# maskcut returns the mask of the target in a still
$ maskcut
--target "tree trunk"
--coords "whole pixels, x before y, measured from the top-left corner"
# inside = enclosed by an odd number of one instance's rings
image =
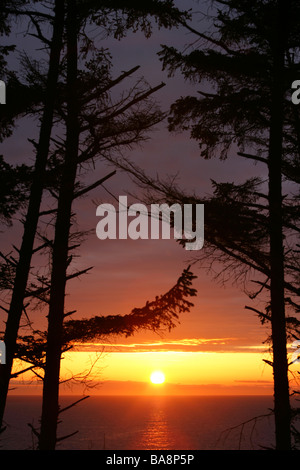
[[[67,85],[66,154],[59,196],[52,260],[52,267],[49,310],[46,361],[43,394],[43,400],[39,446],[39,450],[54,450],[56,443],[57,423],[59,411],[59,388],[61,353],[63,338],[63,328],[66,280],[68,261],[68,251],[73,199],[78,157],[78,144],[79,136],[77,94],[76,88],[77,82],[77,18],[74,0],[68,0],[67,5],[67,16],[66,20],[67,38]]]
[[[64,2],[60,0],[56,0],[55,7],[55,14],[51,46],[49,68],[45,93],[44,110],[42,119],[34,173],[23,236],[16,273],[4,339],[6,347],[6,364],[0,366],[0,430],[2,425],[9,385],[15,352],[20,321],[23,309],[23,303],[29,274],[33,248],[38,221],[44,185],[45,170],[49,151],[50,139],[53,122],[54,105],[59,71],[60,55],[62,47],[62,42],[64,23]]]
[[[278,0],[278,7],[279,16],[274,37],[274,66],[270,130],[269,147],[269,204],[270,238],[271,298],[271,319],[273,354],[274,396],[275,427],[276,439],[276,450],[291,450],[290,411],[287,348],[284,289],[284,257],[282,223],[282,167],[283,118],[284,76],[284,57],[287,22],[288,1]]]

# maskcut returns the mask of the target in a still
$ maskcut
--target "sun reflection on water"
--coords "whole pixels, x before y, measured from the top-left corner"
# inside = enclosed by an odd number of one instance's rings
[[[140,446],[146,450],[155,449],[174,449],[175,442],[176,440],[174,434],[170,428],[164,407],[164,401],[158,400],[149,409],[147,421],[145,428],[142,433],[140,442]]]

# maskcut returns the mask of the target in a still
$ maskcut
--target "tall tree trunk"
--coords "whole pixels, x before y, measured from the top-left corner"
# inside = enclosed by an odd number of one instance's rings
[[[59,388],[61,353],[63,337],[63,329],[65,298],[66,278],[68,262],[68,251],[71,220],[78,156],[79,127],[78,123],[77,78],[77,23],[76,6],[74,0],[68,0],[66,24],[67,36],[67,89],[66,150],[64,166],[59,196],[52,260],[52,268],[48,325],[46,361],[43,392],[43,400],[39,446],[39,450],[54,450],[56,445],[57,423],[59,411]]]
[[[274,40],[274,65],[270,130],[269,147],[269,204],[270,238],[271,298],[271,319],[273,354],[274,399],[276,450],[290,450],[291,446],[290,413],[287,348],[284,289],[284,257],[282,225],[282,167],[283,120],[284,74],[284,54],[286,42],[288,5],[289,1],[278,0],[278,15]]]
[[[53,123],[54,105],[59,72],[60,56],[63,40],[64,18],[64,1],[60,0],[56,0],[55,5],[55,13],[51,46],[49,68],[45,93],[44,110],[42,119],[34,173],[26,219],[25,221],[23,237],[19,255],[11,301],[6,326],[4,339],[6,347],[6,364],[0,366],[0,430],[2,425],[14,357],[16,349],[16,345],[20,321],[23,309],[23,303],[29,274],[33,248],[39,216],[40,208],[44,186],[45,171],[49,150],[51,132]]]

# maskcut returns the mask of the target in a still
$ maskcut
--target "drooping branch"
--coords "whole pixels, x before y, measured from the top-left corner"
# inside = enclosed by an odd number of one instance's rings
[[[181,313],[188,312],[193,305],[187,298],[196,296],[196,290],[191,287],[192,282],[195,277],[188,267],[182,274],[175,285],[165,295],[157,296],[152,302],[147,302],[145,306],[141,308],[134,308],[130,314],[126,315],[120,315],[98,316],[87,319],[77,320],[71,320],[65,323],[64,329],[65,341],[67,343],[77,342],[82,343],[94,340],[109,335],[123,335],[127,337],[134,335],[139,329],[147,329],[156,332],[166,329],[170,330],[175,327]]]
[[[181,313],[189,312],[193,305],[189,298],[196,296],[196,290],[192,286],[193,280],[196,278],[189,267],[183,271],[176,284],[169,291],[162,295],[158,296],[152,302],[146,302],[145,306],[133,309],[130,314],[124,315],[119,315],[97,316],[85,319],[77,320],[69,320],[64,323],[64,337],[63,352],[72,349],[74,343],[84,343],[96,340],[108,336],[121,335],[127,337],[134,335],[139,330],[149,330],[158,333],[162,333],[165,329],[170,330],[175,327],[179,321],[179,317]],[[43,369],[46,349],[46,332],[35,330],[32,335],[22,336],[19,337],[18,347],[16,356],[23,361],[34,365],[34,367]]]

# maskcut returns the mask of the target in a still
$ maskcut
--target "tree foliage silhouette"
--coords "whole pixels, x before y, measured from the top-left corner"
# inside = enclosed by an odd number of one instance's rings
[[[31,169],[25,165],[20,165],[12,166],[5,161],[2,155],[0,155],[0,185],[1,189],[0,196],[0,218],[3,224],[11,225],[11,220],[14,215],[28,200],[29,190],[31,179]]]
[[[247,196],[253,197],[250,201],[244,196],[242,200],[244,207],[232,196],[245,194],[245,185],[229,189],[224,185],[217,186],[217,195],[223,194],[233,226],[218,242],[218,250],[240,261],[249,259],[252,267],[256,267],[268,277],[264,284],[270,293],[269,318],[271,322],[274,384],[274,407],[276,431],[276,449],[290,449],[290,410],[286,340],[285,291],[288,272],[284,273],[284,224],[292,222],[297,234],[299,205],[296,197],[296,209],[290,202],[283,207],[282,178],[288,174],[295,180],[294,169],[299,173],[299,151],[298,130],[299,114],[286,99],[291,85],[291,76],[299,67],[297,59],[299,33],[298,22],[300,11],[297,2],[284,2],[280,1],[248,2],[224,1],[217,15],[218,49],[213,48],[193,52],[185,57],[172,50],[166,48],[163,52],[164,65],[174,69],[176,63],[187,77],[208,78],[216,88],[216,92],[205,94],[200,98],[184,98],[173,105],[170,121],[170,129],[191,127],[191,136],[200,141],[202,157],[208,158],[217,152],[224,159],[234,143],[239,147],[240,155],[266,163],[268,171],[268,194],[259,196],[255,182],[248,182]],[[297,263],[293,262],[288,265],[294,275],[297,270]],[[240,223],[240,233],[234,226],[234,213]],[[297,285],[292,283],[293,295],[300,293]],[[295,246],[289,258],[296,256]],[[247,242],[245,232],[250,229]],[[229,195],[231,202],[228,207]]]

